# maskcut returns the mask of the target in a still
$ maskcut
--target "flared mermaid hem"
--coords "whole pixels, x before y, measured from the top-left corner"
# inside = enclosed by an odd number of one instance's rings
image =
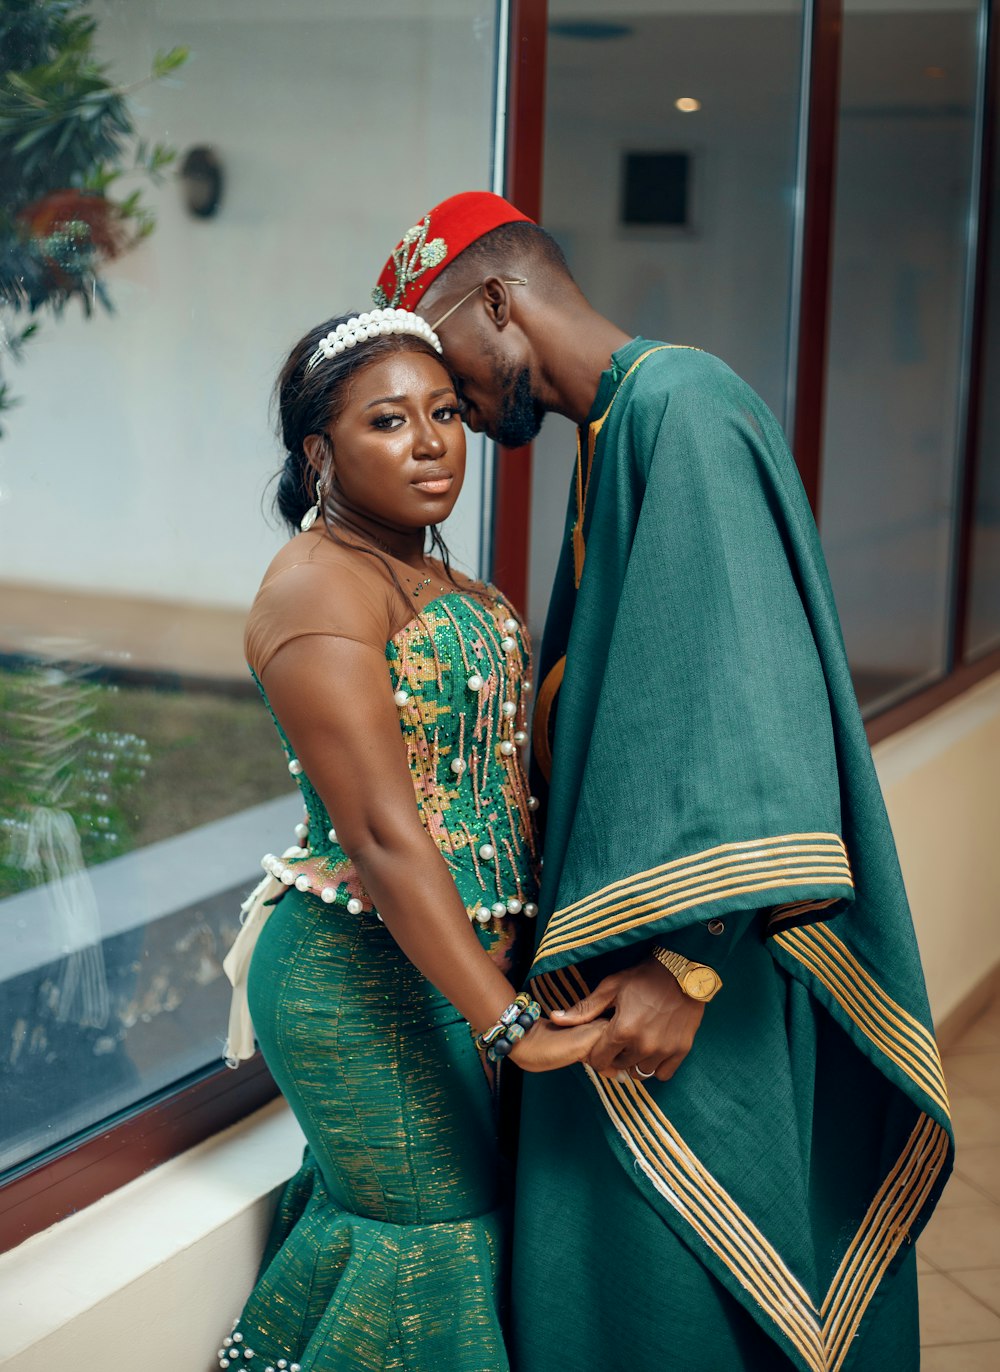
[[[237,1323],[218,1349],[218,1367],[254,1372],[445,1372],[510,1372],[499,1316],[502,1284],[503,1215],[501,1211],[455,1221],[407,1225],[387,1223],[345,1211],[329,1197],[318,1168],[307,1150],[301,1169],[286,1186],[277,1211],[259,1277]]]

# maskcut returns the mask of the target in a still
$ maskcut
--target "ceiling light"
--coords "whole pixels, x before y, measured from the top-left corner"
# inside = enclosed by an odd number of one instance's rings
[[[676,107],[680,112],[687,113],[697,112],[701,107],[701,102],[697,99],[693,97],[680,97],[674,102]]]

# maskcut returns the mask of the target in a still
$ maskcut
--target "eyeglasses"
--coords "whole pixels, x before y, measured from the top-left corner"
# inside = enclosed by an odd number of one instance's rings
[[[431,326],[432,331],[436,332],[440,326],[456,311],[482,288],[486,284],[484,280],[475,286],[433,324]],[[526,278],[517,278],[502,281],[503,285],[510,286],[528,283]]]

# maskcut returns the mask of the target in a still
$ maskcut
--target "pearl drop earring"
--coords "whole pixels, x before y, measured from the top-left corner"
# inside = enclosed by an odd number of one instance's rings
[[[316,497],[316,503],[305,512],[300,521],[300,529],[305,532],[312,528],[322,511],[323,489],[323,478],[317,478],[315,491]]]

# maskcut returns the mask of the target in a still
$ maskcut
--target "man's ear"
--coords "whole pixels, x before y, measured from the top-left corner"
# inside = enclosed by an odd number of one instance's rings
[[[483,306],[493,326],[499,330],[505,329],[510,321],[510,290],[506,283],[497,276],[491,276],[485,280],[481,289],[482,293]]]

